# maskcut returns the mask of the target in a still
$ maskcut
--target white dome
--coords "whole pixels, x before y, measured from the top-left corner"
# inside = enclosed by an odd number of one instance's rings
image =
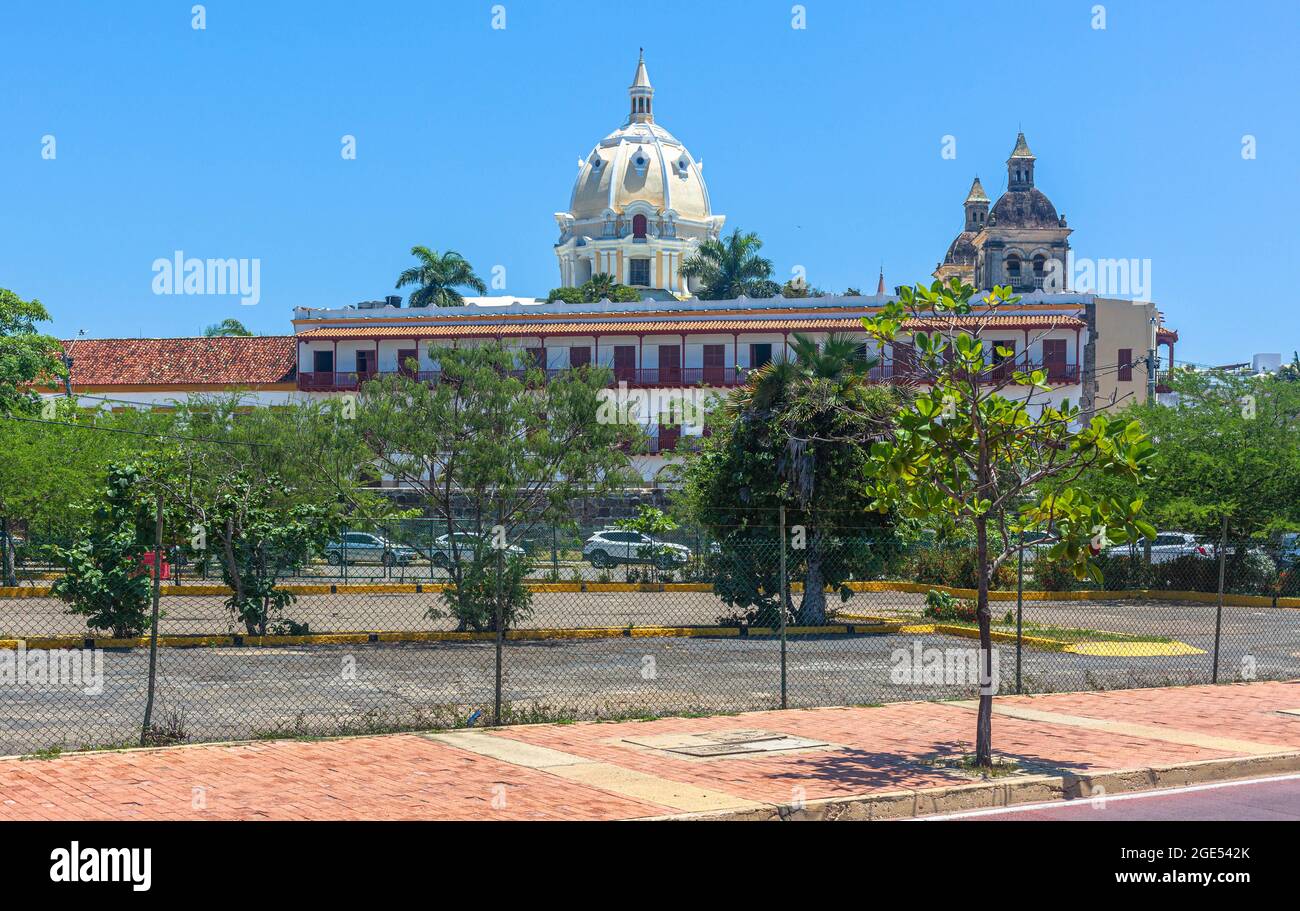
[[[632,202],[643,201],[660,214],[672,211],[678,218],[705,222],[711,215],[708,193],[699,165],[684,146],[667,130],[652,122],[629,122],[604,138],[588,155],[579,173],[571,195],[569,213],[578,220],[601,218],[609,209],[620,216]]]

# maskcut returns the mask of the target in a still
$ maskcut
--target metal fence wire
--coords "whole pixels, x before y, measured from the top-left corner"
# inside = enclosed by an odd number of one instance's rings
[[[158,587],[158,631],[93,629],[50,590],[63,571],[40,539],[12,543],[15,584],[0,588],[0,753],[205,740],[356,733],[592,718],[613,718],[972,697],[980,688],[973,548],[957,543],[903,545],[893,538],[809,536],[805,541],[775,526],[743,529],[715,540],[694,530],[659,539],[623,539],[614,528],[545,528],[497,550],[476,537],[453,549],[435,522],[408,521],[343,531],[320,553],[279,566],[275,587],[289,596],[257,633],[232,612],[220,572],[165,544]],[[1032,546],[998,569],[990,597],[994,683],[999,693],[1123,688],[1300,677],[1300,571],[1287,551],[1243,542],[1171,550],[1115,549],[1098,557],[1105,582],[1082,581]],[[154,647],[153,704],[145,723]]]

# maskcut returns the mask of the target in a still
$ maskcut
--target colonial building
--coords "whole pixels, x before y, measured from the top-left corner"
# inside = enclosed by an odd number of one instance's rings
[[[629,118],[617,129],[605,137],[581,160],[567,210],[554,215],[561,234],[555,246],[562,286],[580,286],[595,274],[605,273],[651,297],[687,297],[693,288],[680,273],[682,261],[705,239],[718,237],[726,216],[713,214],[701,163],[669,131],[655,121],[654,93],[642,54],[629,90]]]
[[[898,340],[882,349],[866,338],[860,321],[889,302],[882,273],[876,295],[706,301],[693,297],[680,273],[681,260],[704,239],[717,236],[724,218],[713,214],[699,164],[654,118],[654,93],[642,58],[630,89],[629,120],[597,145],[581,166],[568,211],[557,215],[562,237],[555,248],[564,285],[579,285],[599,272],[643,290],[640,301],[570,304],[529,297],[468,298],[459,307],[410,309],[394,298],[350,306],[294,308],[293,335],[247,339],[107,339],[70,342],[73,391],[88,405],[159,405],[188,395],[239,391],[251,402],[270,404],[357,391],[370,378],[404,371],[431,383],[439,378],[438,348],[494,342],[506,344],[550,373],[591,364],[610,368],[610,387],[620,394],[649,391],[670,402],[675,392],[706,401],[744,382],[752,370],[789,355],[792,338],[798,332],[823,342],[832,332],[859,336],[876,382],[913,382],[913,333],[925,327],[924,318],[906,323]],[[1156,305],[1044,287],[1049,262],[1067,257],[1069,230],[1047,197],[1034,186],[1034,158],[1021,134],[1008,161],[1008,189],[992,206],[977,178],[964,203],[964,225],[934,275],[956,275],[981,288],[1010,283],[1023,299],[994,317],[969,318],[970,331],[1012,353],[1015,367],[1043,369],[1051,390],[1046,401],[1079,403],[1086,411],[1146,395],[1147,347],[1166,344],[1171,365],[1176,334],[1165,328]],[[704,431],[649,407],[639,414],[650,439],[646,451],[628,456],[648,484],[660,483],[684,440]]]

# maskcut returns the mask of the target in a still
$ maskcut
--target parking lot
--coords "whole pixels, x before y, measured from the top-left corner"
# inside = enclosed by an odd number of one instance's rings
[[[176,726],[190,740],[292,733],[317,734],[465,724],[476,709],[491,714],[496,650],[490,641],[159,649],[156,721]],[[516,720],[605,717],[768,708],[780,701],[780,646],[771,636],[607,636],[591,639],[509,640],[502,655],[505,713]],[[1191,648],[1189,654],[1077,654],[1028,646],[1022,651],[1021,686],[1029,692],[1203,683],[1211,680],[1217,609],[1211,604],[1119,599],[1111,601],[1027,601],[1024,613],[1027,636],[1066,635],[1076,642],[1175,640]],[[147,649],[105,650],[103,692],[90,694],[75,686],[7,686],[0,694],[0,753],[118,743],[138,739],[146,689]],[[910,699],[969,698],[973,683],[920,684],[893,675],[901,655],[915,648],[971,650],[976,641],[929,631],[879,635],[795,635],[787,646],[788,704],[802,706],[887,702]],[[533,614],[520,630],[716,625],[729,608],[706,591],[535,592]],[[1300,610],[1227,606],[1220,620],[1219,680],[1300,677]],[[453,620],[428,616],[444,607],[440,593],[344,593],[301,596],[286,614],[317,632],[372,630],[424,631],[454,629]],[[55,598],[0,600],[0,636],[17,638],[86,631]],[[161,633],[241,633],[220,596],[164,597]],[[916,593],[860,592],[835,608],[850,616],[918,621],[925,597]],[[997,643],[999,689],[1010,692],[1015,686],[1015,643]],[[1015,603],[995,602],[994,618],[999,624]]]

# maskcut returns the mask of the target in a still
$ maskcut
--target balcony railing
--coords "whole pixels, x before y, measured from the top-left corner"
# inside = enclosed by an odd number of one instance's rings
[[[731,387],[744,384],[748,369],[729,367],[639,368],[613,367],[612,387],[624,382],[630,387],[677,387],[688,386]],[[436,383],[441,379],[441,371],[421,371],[417,373],[406,371],[378,371],[370,372],[307,371],[299,373],[298,388],[304,391],[357,391],[365,381],[401,374],[408,375],[423,382]],[[553,379],[564,370],[551,368],[541,371],[546,379]],[[527,376],[528,370],[514,370],[510,375],[522,380]]]
[[[632,388],[697,387],[728,388],[745,384],[750,368],[724,367],[687,367],[635,368],[613,367],[611,387],[624,383]],[[357,391],[365,381],[395,375],[400,371],[350,372],[324,372],[313,371],[299,373],[298,388],[303,391],[323,392],[338,391]],[[1018,358],[1013,365],[1009,362],[991,368],[984,382],[998,382],[1010,379],[1014,370],[1045,370],[1049,384],[1068,385],[1080,382],[1080,366],[1074,363],[1058,362],[1030,362]],[[914,383],[920,381],[911,362],[884,359],[870,369],[868,380],[877,383]],[[422,382],[435,383],[441,380],[441,371],[400,372]],[[563,372],[562,368],[541,371],[545,379],[552,379]],[[528,371],[514,370],[510,375],[523,380]]]

